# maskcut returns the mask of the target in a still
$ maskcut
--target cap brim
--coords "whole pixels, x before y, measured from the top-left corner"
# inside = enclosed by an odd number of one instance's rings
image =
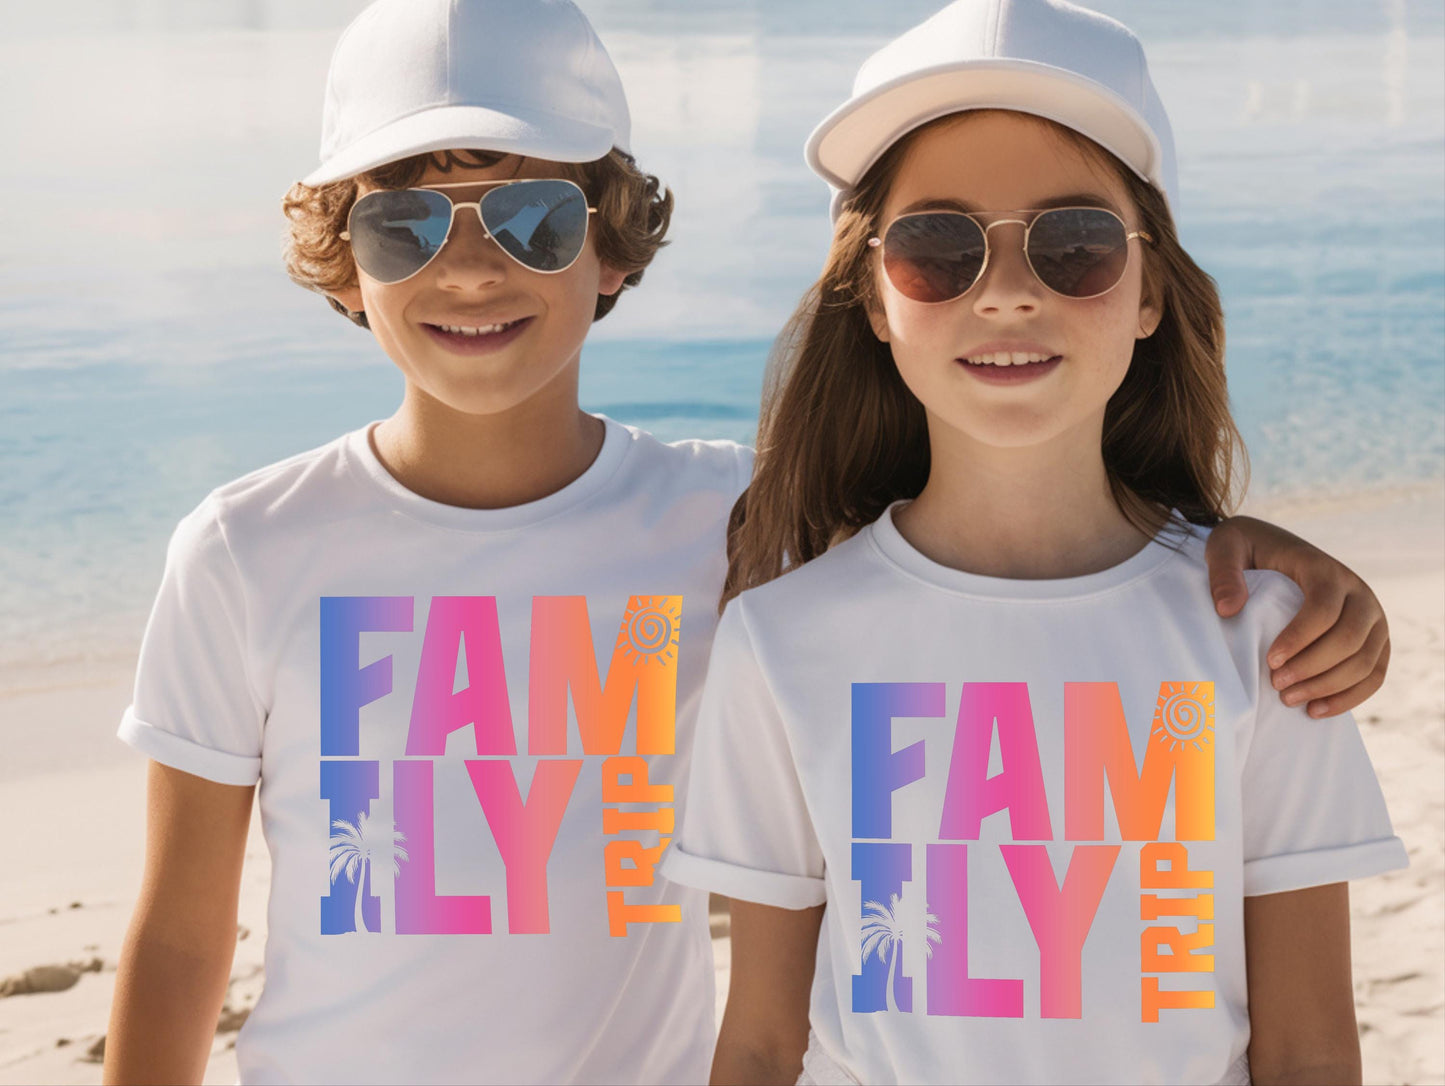
[[[366,135],[330,156],[301,183],[312,187],[348,178],[379,166],[425,152],[452,149],[486,150],[565,162],[590,162],[606,156],[616,143],[613,130],[568,118],[538,115],[527,117],[476,106],[443,106],[411,114]]]
[[[850,191],[889,146],[913,129],[950,113],[982,109],[1012,110],[1040,116],[1074,129],[1105,148],[1170,198],[1167,183],[1161,175],[1162,152],[1157,139],[1139,114],[1114,92],[1087,78],[1041,63],[1018,60],[968,61],[904,75],[849,101],[826,118],[811,134],[804,151],[809,166],[837,190]],[[834,218],[841,200],[834,199]]]

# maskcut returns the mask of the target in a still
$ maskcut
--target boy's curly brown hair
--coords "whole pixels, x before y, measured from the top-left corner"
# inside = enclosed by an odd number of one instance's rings
[[[332,307],[362,327],[369,327],[364,313],[351,313],[327,293],[356,285],[358,277],[349,244],[340,237],[358,192],[358,179],[380,188],[405,188],[414,185],[432,165],[446,173],[456,166],[490,166],[509,156],[482,150],[444,150],[424,153],[389,163],[352,178],[312,187],[296,182],[283,198],[282,208],[289,225],[283,248],[286,268],[291,279],[308,289],[325,294]],[[601,263],[626,273],[623,290],[640,283],[643,273],[665,241],[673,208],[673,197],[657,177],[641,171],[629,154],[616,149],[593,163],[559,163],[557,174],[578,184],[597,211],[592,223],[594,245]],[[593,321],[609,313],[622,291],[612,295],[598,295]]]

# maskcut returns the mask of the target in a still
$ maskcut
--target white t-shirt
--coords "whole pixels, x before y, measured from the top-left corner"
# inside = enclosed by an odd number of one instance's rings
[[[929,561],[897,532],[890,509],[879,521],[812,562],[730,601],[717,632],[703,699],[684,826],[663,867],[669,878],[744,900],[793,909],[826,903],[810,1004],[816,1048],[859,1082],[1247,1082],[1248,1026],[1242,898],[1347,880],[1407,863],[1353,719],[1316,720],[1283,706],[1270,686],[1263,654],[1300,604],[1299,589],[1277,573],[1247,572],[1251,598],[1242,615],[1223,621],[1213,611],[1199,530],[1169,546],[1156,540],[1113,569],[1073,579],[1020,581],[970,575]]]
[[[686,780],[695,715],[724,575],[726,517],[751,473],[751,450],[728,441],[667,443],[608,419],[601,453],[581,477],[549,497],[512,508],[474,511],[431,502],[401,487],[377,460],[365,429],[216,489],[176,530],[141,654],[134,701],[119,729],[123,740],[161,763],[223,783],[254,784],[273,865],[264,991],[236,1043],[243,1082],[705,1082],[714,1038],[712,957],[705,894],[668,883],[656,872]]]

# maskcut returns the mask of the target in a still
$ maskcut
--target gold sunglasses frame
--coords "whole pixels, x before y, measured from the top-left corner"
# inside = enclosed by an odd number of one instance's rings
[[[880,250],[880,257],[884,256],[886,236],[897,223],[905,219],[928,215],[952,215],[970,219],[981,229],[985,243],[984,261],[974,279],[964,291],[951,297],[934,302],[919,301],[903,293],[884,269],[884,277],[891,287],[910,302],[919,305],[943,305],[962,299],[981,282],[988,268],[992,252],[992,244],[989,233],[994,227],[1009,224],[1022,225],[1024,229],[1021,249],[1030,273],[1050,293],[1065,299],[1079,301],[1101,297],[1116,288],[1123,279],[1123,275],[1106,289],[1095,294],[1084,296],[1065,294],[1052,288],[1039,274],[1028,254],[1029,238],[1034,225],[1042,215],[1051,212],[1086,210],[1104,212],[1116,220],[1125,232],[1125,245],[1137,238],[1152,245],[1155,239],[1147,231],[1130,231],[1123,218],[1109,208],[1080,205],[1054,208],[967,212],[943,208],[906,213],[893,218],[879,234],[868,239],[867,246]],[[1032,216],[1029,220],[1015,217],[998,219],[985,224],[976,217],[981,215]]]
[[[429,266],[442,252],[450,240],[458,210],[466,208],[474,209],[485,237],[493,242],[503,254],[528,272],[544,275],[560,274],[571,268],[580,257],[590,231],[591,215],[597,212],[597,207],[587,206],[588,216],[578,254],[563,267],[549,270],[533,268],[515,256],[496,240],[487,227],[481,212],[481,203],[486,194],[476,201],[456,201],[447,196],[452,209],[447,232],[437,250],[417,269],[401,279],[387,281],[377,280],[389,286],[407,281]],[[443,190],[484,186],[498,187],[538,181],[552,181],[573,185],[586,201],[586,194],[576,182],[566,178],[509,178],[497,180],[449,183],[411,187],[404,189],[372,190],[376,192],[442,191],[443,196],[448,194]],[[359,203],[373,193],[366,193],[356,199],[348,212],[347,228],[338,235],[344,241],[351,242],[351,219]]]

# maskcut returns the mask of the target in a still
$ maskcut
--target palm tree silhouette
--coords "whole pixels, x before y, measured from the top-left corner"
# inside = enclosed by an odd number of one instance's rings
[[[899,914],[900,894],[890,894],[889,906],[885,906],[876,901],[866,902],[863,907],[865,919],[862,927],[863,943],[862,947],[864,964],[875,951],[880,959],[888,964],[888,976],[885,991],[885,1009],[890,1009],[889,1002],[895,995],[894,989],[899,973],[903,942],[906,934],[904,923]],[[930,959],[933,955],[933,945],[942,941],[938,917],[927,910],[925,905],[923,940],[925,956]]]
[[[402,843],[406,836],[391,823],[373,823],[366,812],[359,812],[355,824],[341,819],[333,820],[332,828],[341,832],[331,834],[329,841],[330,865],[330,879],[333,884],[342,873],[357,886],[355,909],[355,933],[367,932],[363,919],[364,881],[366,875],[376,867],[376,861],[389,862],[394,876],[399,875],[399,861],[410,859]]]

